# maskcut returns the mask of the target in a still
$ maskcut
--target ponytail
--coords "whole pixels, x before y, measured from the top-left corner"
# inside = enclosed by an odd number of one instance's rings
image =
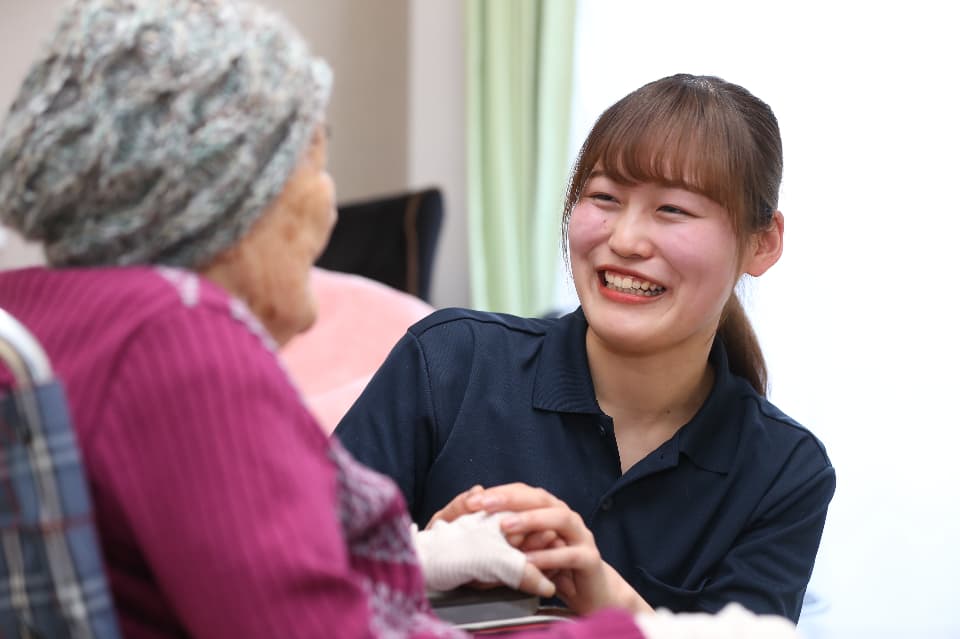
[[[764,358],[756,335],[737,295],[733,292],[725,305],[718,329],[718,334],[726,348],[731,372],[746,379],[759,394],[766,397],[767,385],[767,370]]]

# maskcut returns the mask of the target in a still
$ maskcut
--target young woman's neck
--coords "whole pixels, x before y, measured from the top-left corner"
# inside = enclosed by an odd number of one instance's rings
[[[697,337],[668,350],[643,354],[629,353],[612,348],[588,328],[586,339],[588,361],[599,405],[604,412],[613,419],[624,470],[666,441],[695,415],[707,397],[713,385],[714,372],[707,362],[713,337]]]

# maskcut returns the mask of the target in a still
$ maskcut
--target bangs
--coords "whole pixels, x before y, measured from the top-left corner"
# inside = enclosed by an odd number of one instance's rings
[[[647,96],[643,99],[633,100],[625,99],[620,108],[613,108],[603,132],[595,138],[594,148],[584,148],[579,163],[579,172],[585,179],[593,170],[600,169],[613,181],[631,185],[644,182],[655,182],[696,192],[713,200],[728,210],[736,222],[744,208],[743,196],[746,180],[749,149],[744,144],[752,138],[741,117],[714,92],[708,91],[666,91],[667,95]],[[579,191],[586,179],[574,187]]]

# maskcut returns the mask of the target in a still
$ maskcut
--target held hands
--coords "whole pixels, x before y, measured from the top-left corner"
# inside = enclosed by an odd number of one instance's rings
[[[510,544],[526,553],[527,563],[552,579],[559,597],[575,612],[585,614],[605,607],[616,606],[636,613],[653,611],[650,607],[615,570],[602,560],[591,533],[581,518],[563,502],[542,489],[516,483],[486,489],[476,486],[458,496],[432,518],[428,529],[466,514],[484,511],[488,513],[506,513],[500,521],[500,526]]]
[[[603,607],[615,606],[635,612],[635,623],[649,639],[801,639],[795,625],[785,618],[769,615],[757,615],[736,604],[729,604],[718,613],[673,613],[665,609],[653,610],[612,567],[601,560],[592,535],[580,517],[561,501],[545,491],[522,484],[512,484],[486,489],[476,486],[458,496],[432,518],[425,532],[454,528],[447,521],[484,521],[489,534],[491,524],[498,525],[503,532],[493,530],[495,538],[516,553],[524,564],[524,579],[517,586],[498,575],[497,581],[546,597],[552,594],[531,589],[530,584],[542,583],[525,575],[532,575],[545,580],[544,573],[556,583],[556,593],[577,613],[588,613]]]

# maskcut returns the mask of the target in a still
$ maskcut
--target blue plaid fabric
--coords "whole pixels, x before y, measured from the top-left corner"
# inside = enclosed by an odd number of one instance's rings
[[[82,461],[75,441],[64,394],[59,384],[53,381],[34,386],[0,388],[0,566],[0,638],[35,637],[46,639],[75,637],[120,638],[108,585],[101,560]]]

